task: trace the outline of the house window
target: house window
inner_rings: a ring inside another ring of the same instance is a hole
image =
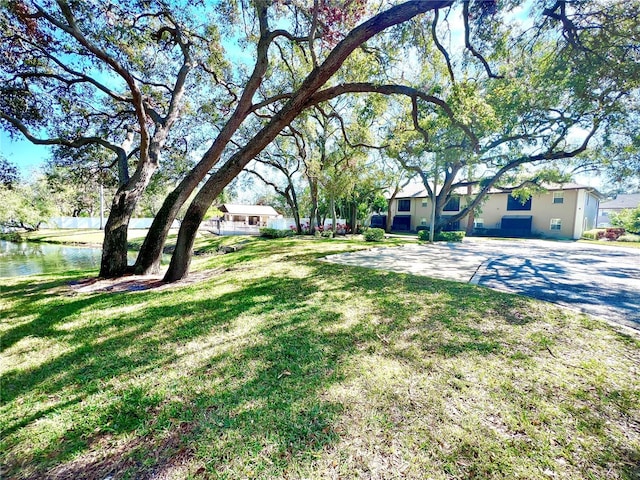
[[[609,215],[609,212],[607,211],[602,211],[601,214],[601,216],[606,217],[610,216]]]
[[[521,200],[509,194],[507,202],[507,210],[531,210],[531,206],[532,198],[530,197],[522,204]]]
[[[474,228],[484,228],[484,220],[480,218],[476,218],[475,220],[474,218]]]
[[[459,221],[455,221],[453,222],[447,222],[443,228],[442,230],[445,231],[456,231],[460,230],[460,223]],[[447,216],[443,216],[443,220],[447,221]]]
[[[443,209],[443,211],[459,211],[460,205],[460,197],[456,196],[452,197],[450,197]]]
[[[553,218],[555,219],[551,219],[550,224],[550,230],[561,230],[562,226],[562,220],[558,218]]]
[[[411,201],[410,199],[402,199],[398,201],[398,211],[410,211]]]
[[[426,226],[427,224],[427,219],[425,218],[421,218],[420,223],[422,226]]]
[[[428,201],[427,199],[423,199],[421,203],[422,208],[423,207],[427,207],[428,205]]]
[[[553,203],[556,204],[563,204],[564,202],[564,192],[562,191],[555,191],[557,192],[553,192]]]

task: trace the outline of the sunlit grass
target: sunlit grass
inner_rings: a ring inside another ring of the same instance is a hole
[[[578,242],[584,243],[603,246],[605,247],[609,246],[624,247],[640,249],[640,242],[632,242],[612,241],[592,240],[582,239]]]
[[[66,274],[5,280],[0,291],[2,323],[1,460],[4,478],[434,478],[567,478],[638,478],[640,459],[640,343],[600,322],[546,303],[463,284],[318,262],[323,255],[372,247],[356,240],[213,238],[199,238],[193,271],[216,272],[200,283],[162,291],[77,294],[65,285],[77,276]],[[243,243],[243,249],[226,255],[216,254],[221,243]]]

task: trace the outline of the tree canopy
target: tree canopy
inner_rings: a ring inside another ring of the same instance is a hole
[[[17,166],[6,159],[0,155],[0,185],[9,188],[17,181],[19,177],[18,172]]]
[[[562,161],[562,167],[584,168],[588,160],[600,161],[588,148],[618,144],[614,136],[625,129],[631,134],[629,111],[637,111],[639,69],[639,2],[592,0],[543,2],[459,0],[417,0],[385,3],[348,0],[223,2],[216,5],[158,2],[106,3],[101,6],[58,0],[55,4],[25,1],[2,5],[3,90],[0,119],[4,128],[33,140],[78,149],[90,143],[110,150],[119,159],[121,184],[113,199],[105,240],[101,276],[116,276],[126,272],[126,224],[158,166],[173,131],[189,142],[192,129],[181,129],[182,121],[194,126],[205,148],[188,150],[190,167],[176,177],[176,188],[166,194],[133,269],[140,274],[156,269],[172,220],[187,206],[166,281],[187,276],[194,237],[211,203],[253,159],[273,155],[271,143],[294,132],[297,123],[313,109],[338,123],[343,145],[359,143],[388,150],[381,157],[395,158],[412,175],[419,175],[428,191],[437,177],[435,192],[442,207],[455,189],[470,188],[480,194],[460,213],[460,217],[478,207],[489,188],[522,187],[559,174],[551,169],[531,175],[530,167]],[[331,102],[341,97],[366,98],[352,103],[359,114],[332,117]],[[349,150],[345,163],[358,170],[367,165],[363,148]],[[336,172],[325,185],[349,191]],[[330,151],[340,155],[339,143],[329,142]],[[131,162],[135,171],[128,179],[124,169]],[[32,132],[47,132],[47,139]]]
[[[35,144],[56,146],[61,155],[83,159],[91,157],[97,148],[106,149],[113,155],[112,167],[117,168],[120,186],[114,196],[106,227],[101,276],[121,275],[126,268],[127,226],[130,217],[159,164],[171,130],[181,117],[185,107],[185,98],[198,82],[205,82],[209,78],[189,74],[199,66],[206,66],[213,73],[220,67],[215,54],[216,30],[198,31],[191,21],[194,9],[155,2],[102,3],[18,1],[3,2],[0,14],[1,79],[0,122],[13,135],[22,135]],[[129,173],[129,161],[135,157],[133,172]]]

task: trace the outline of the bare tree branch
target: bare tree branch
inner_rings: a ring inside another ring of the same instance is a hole
[[[439,18],[439,11],[437,8],[434,12],[434,17],[431,30],[434,43],[439,51],[441,52],[445,59],[450,77],[452,83],[455,83],[455,78],[449,54],[442,44],[440,42],[437,35],[437,25]]]
[[[32,134],[28,127],[19,120],[0,111],[0,117],[12,125],[24,135],[24,137],[32,143],[38,145],[60,145],[75,148],[90,144],[97,144],[115,152],[119,152],[123,148],[111,143],[100,137],[80,137],[73,140],[70,140],[59,137],[55,138],[39,138]]]
[[[307,106],[315,105],[346,93],[376,93],[386,95],[391,95],[395,94],[407,96],[411,98],[418,98],[424,101],[435,105],[442,109],[451,121],[451,123],[462,130],[472,143],[472,148],[476,151],[479,147],[479,141],[475,134],[471,131],[470,127],[457,120],[453,111],[449,105],[443,100],[439,98],[412,87],[401,85],[378,85],[371,83],[363,82],[365,83],[357,83],[343,84],[316,92],[307,99]]]
[[[463,17],[465,33],[464,35],[465,41],[465,46],[472,54],[475,57],[481,62],[489,78],[493,78],[497,79],[504,78],[503,76],[494,74],[485,58],[474,48],[470,40],[469,10],[469,6],[470,0],[463,0]]]

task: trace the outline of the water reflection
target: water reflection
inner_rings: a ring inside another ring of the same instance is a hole
[[[0,240],[0,277],[10,277],[31,275],[45,273],[61,272],[68,270],[91,270],[99,268],[101,257],[101,248],[95,248],[36,243],[18,243]]]

